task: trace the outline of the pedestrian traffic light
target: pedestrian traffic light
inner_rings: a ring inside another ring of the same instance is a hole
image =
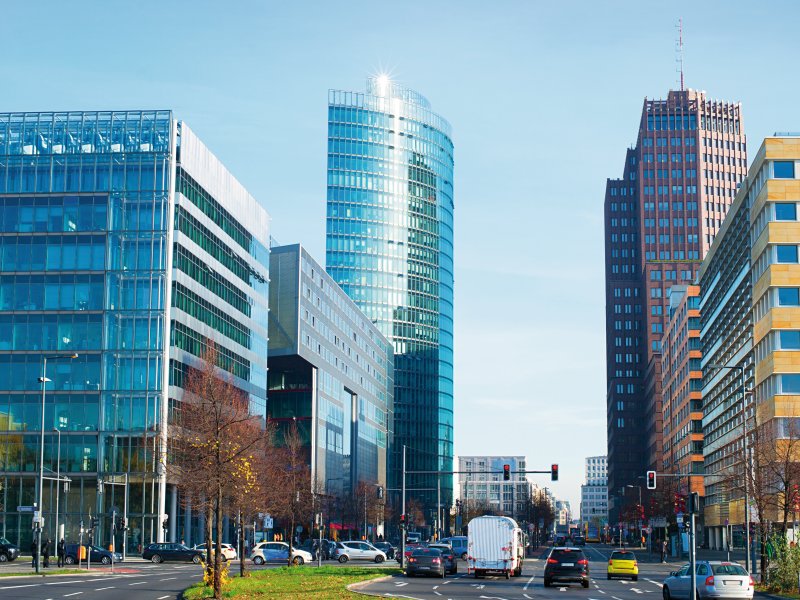
[[[162,524],[162,528],[165,530],[169,529],[168,528],[169,520],[169,516],[167,515],[165,515]]]
[[[99,527],[99,518],[97,517],[92,517],[91,522],[91,528],[94,529],[98,527]]]
[[[551,467],[551,481],[558,481],[558,468],[559,468],[558,464],[552,464]]]
[[[383,486],[378,486],[377,489],[377,498],[379,499],[383,499],[384,495],[384,490]]]
[[[656,471],[647,471],[647,488],[652,490],[656,489]]]
[[[504,464],[503,467],[503,480],[505,481],[509,481],[510,479],[510,465],[508,464]]]

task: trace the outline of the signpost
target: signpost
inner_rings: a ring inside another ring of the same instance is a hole
[[[17,512],[24,512],[31,513],[35,512],[35,507],[33,506],[17,506]]]

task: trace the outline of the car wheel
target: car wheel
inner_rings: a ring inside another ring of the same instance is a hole
[[[588,588],[589,586],[589,582],[588,580],[584,580],[583,582],[582,580],[582,587],[584,588]]]
[[[663,600],[671,600],[671,596],[669,588],[666,586],[662,587],[662,592]]]
[[[64,561],[66,565],[71,565],[75,564],[75,559],[71,556],[66,556]]]
[[[406,572],[406,577],[410,578],[415,576],[414,574],[410,572]]]
[[[0,553],[0,563],[7,562],[8,560],[8,556],[4,553]]]
[[[256,565],[263,565],[264,563],[264,559],[259,556],[256,556],[253,560],[253,564]]]
[[[551,583],[549,580],[545,579],[543,582],[543,585],[545,588],[550,587]]]
[[[338,558],[338,562],[342,563],[342,564],[347,562],[349,558],[348,557],[347,555],[342,555]]]
[[[299,566],[304,564],[304,559],[300,556],[295,556],[292,561],[293,564]]]
[[[634,575],[633,577],[632,575],[632,581],[636,582],[637,580],[638,582],[638,576]]]
[[[156,554],[155,554],[151,557],[151,561],[156,564],[158,564],[162,562],[162,558],[160,555]]]
[[[374,562],[379,564],[383,562],[384,562],[384,557],[381,555],[376,555],[375,559],[374,557]]]
[[[201,561],[201,557],[198,555],[194,555],[192,558],[192,563],[197,564],[199,564]]]
[[[110,564],[111,562],[111,558],[107,556],[103,556],[101,559],[101,564],[106,565]]]

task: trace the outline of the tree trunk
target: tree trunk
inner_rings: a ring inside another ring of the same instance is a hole
[[[240,569],[240,577],[246,577],[246,564],[244,550],[244,525],[243,516],[240,510],[239,515],[239,543]]]
[[[211,502],[206,502],[206,516],[205,520],[206,528],[206,571],[208,575],[212,575],[212,541],[213,519],[213,509]]]
[[[223,517],[222,513],[223,507],[223,493],[221,484],[217,484],[216,513],[216,530],[217,532],[215,545],[214,558],[213,586],[214,596],[215,600],[221,600],[222,595],[221,550],[221,543],[222,523]]]

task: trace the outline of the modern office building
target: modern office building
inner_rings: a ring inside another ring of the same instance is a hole
[[[270,296],[268,404],[268,417],[282,427],[296,422],[308,449],[312,480],[315,492],[325,497],[349,498],[356,492],[359,482],[375,487],[369,498],[370,504],[376,500],[378,487],[387,488],[387,450],[392,431],[393,358],[391,344],[314,259],[299,245],[272,247],[270,259]]]
[[[384,77],[368,79],[366,93],[333,90],[329,92],[328,122],[327,271],[394,346],[394,438],[390,451],[390,488],[399,489],[403,447],[407,446],[407,469],[411,471],[453,471],[453,147],[450,124],[432,110],[429,102],[419,94]],[[408,487],[426,491],[408,492],[430,510],[436,506],[436,476],[414,475],[407,479]],[[452,501],[452,475],[440,476],[442,500],[448,504]]]
[[[59,486],[45,479],[42,502],[45,536],[56,537],[56,504],[67,539],[77,540],[81,521],[88,526],[91,516],[101,519],[95,543],[105,546],[111,542],[111,509],[128,509],[127,551],[156,540],[198,540],[190,506],[183,508],[171,479],[167,443],[171,413],[180,407],[184,374],[198,365],[210,339],[218,346],[219,366],[231,372],[234,384],[249,396],[252,412],[266,417],[268,272],[268,214],[184,123],[166,111],[0,113],[0,427],[0,499],[0,535],[27,548],[31,540],[32,515],[16,509],[35,503],[44,405],[44,469],[72,479],[68,493],[58,494]],[[39,383],[46,363],[46,384]],[[128,473],[128,487],[119,485]],[[115,485],[98,486],[98,479]]]
[[[704,454],[706,495],[704,513],[709,547],[725,548],[729,523],[735,543],[740,544],[745,520],[743,499],[740,486],[730,486],[731,478],[741,476],[744,463],[744,424],[751,434],[758,427],[761,448],[753,464],[765,459],[764,443],[785,444],[787,439],[797,438],[797,416],[800,412],[800,338],[797,328],[800,318],[800,287],[798,203],[800,199],[800,137],[777,134],[763,142],[738,193],[727,218],[700,270]]]
[[[674,286],[668,290],[669,307],[667,324],[662,342],[663,410],[663,447],[662,460],[657,469],[659,473],[677,474],[692,474],[690,483],[686,477],[662,479],[662,483],[675,493],[685,495],[692,491],[704,495],[703,472],[702,385],[700,334],[699,286],[695,285]]]
[[[666,100],[645,100],[635,146],[627,151],[622,179],[608,180],[605,201],[607,395],[608,466],[611,513],[618,511],[616,491],[636,481],[650,467],[655,468],[662,460],[661,346],[668,306],[667,290],[674,285],[693,282],[700,263],[719,229],[746,169],[746,147],[739,104],[715,101],[697,90],[670,91]]]
[[[585,482],[581,487],[580,520],[582,526],[595,525],[598,531],[608,523],[608,497],[607,474],[607,461],[606,456],[593,456],[585,459]]]
[[[460,499],[462,503],[469,502],[476,506],[485,505],[494,512],[514,518],[526,514],[526,507],[533,490],[531,482],[526,478],[525,474],[516,472],[526,470],[526,460],[524,456],[459,456],[458,460]],[[509,465],[510,479],[505,482],[503,473],[504,465]]]

